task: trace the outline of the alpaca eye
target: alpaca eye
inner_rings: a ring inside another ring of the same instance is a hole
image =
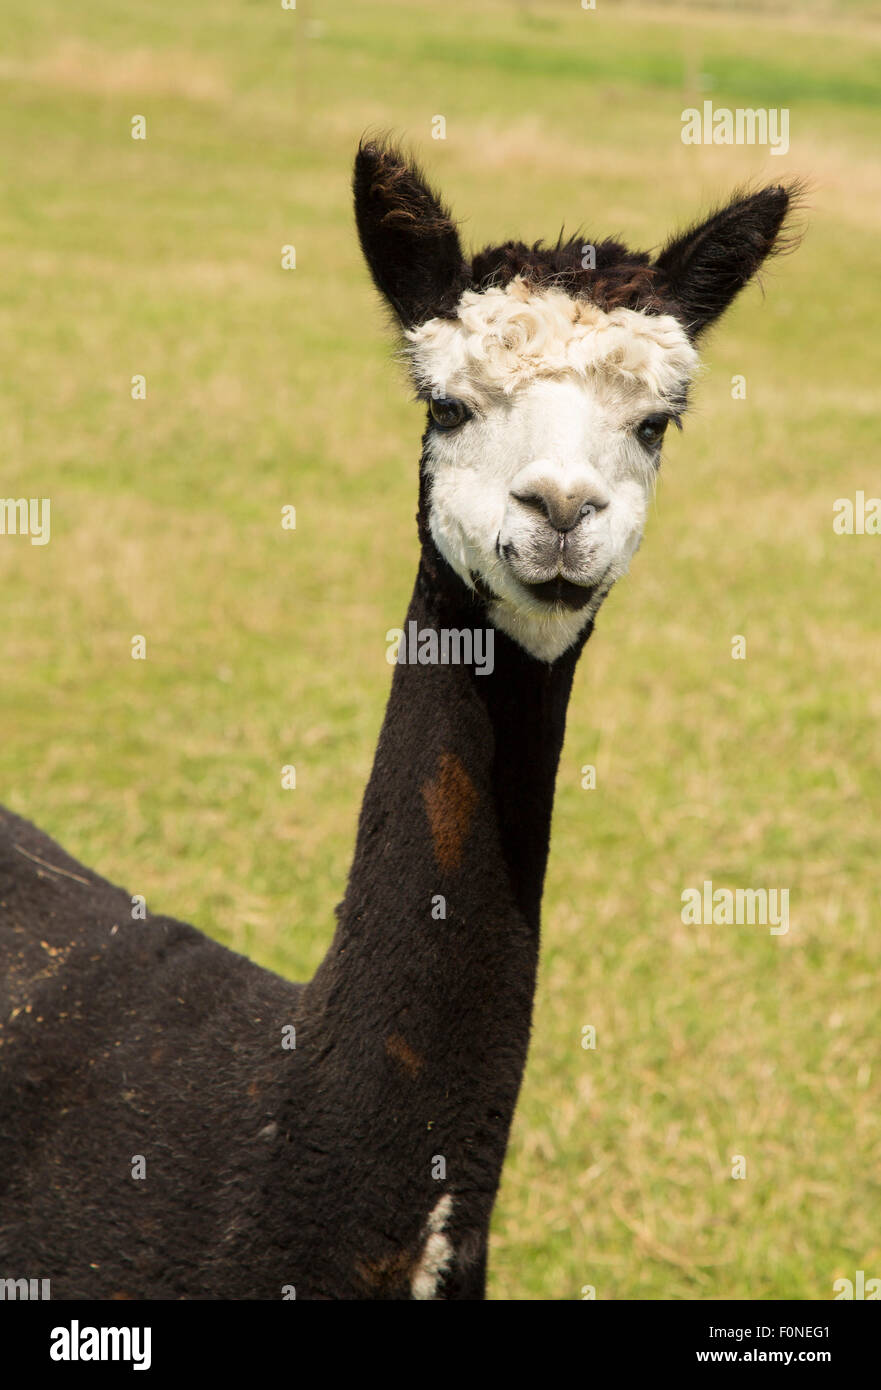
[[[649,448],[659,443],[663,437],[669,422],[669,416],[664,414],[652,414],[645,418],[637,427],[635,433],[640,442]]]
[[[445,430],[449,430],[457,427],[470,417],[472,413],[462,400],[445,396],[437,397],[430,398],[429,407],[431,418],[438,427]]]

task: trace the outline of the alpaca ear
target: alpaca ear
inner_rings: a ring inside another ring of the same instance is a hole
[[[791,249],[797,239],[779,233],[798,189],[781,186],[770,186],[754,194],[735,198],[729,205],[668,243],[654,263],[668,295],[677,305],[680,317],[690,337],[695,339],[726,310],[738,293],[756,273],[767,256]]]
[[[455,224],[449,212],[425,182],[419,170],[391,146],[370,142],[361,144],[355,161],[353,183],[356,222],[362,250],[374,281],[405,328],[411,328],[453,307],[469,280],[469,269],[463,257]]]

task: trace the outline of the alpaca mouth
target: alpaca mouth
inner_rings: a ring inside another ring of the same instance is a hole
[[[584,608],[598,592],[611,567],[610,565],[595,581],[585,584],[580,584],[560,573],[546,580],[529,581],[513,570],[514,578],[524,591],[549,608],[560,607],[572,612],[577,612]],[[499,601],[499,596],[478,571],[470,570],[470,578],[473,589],[487,603]],[[513,546],[503,546],[497,541],[496,551],[510,566],[510,553],[514,550]]]
[[[598,585],[594,584],[585,586],[577,584],[560,574],[549,580],[529,583],[523,580],[519,581],[527,592],[537,599],[550,605],[560,605],[572,611],[578,611],[586,605],[596,592]]]
[[[572,611],[579,611],[591,600],[608,572],[608,567],[596,581],[586,584],[580,584],[568,578],[561,572],[545,580],[527,580],[511,562],[521,558],[512,542],[502,543],[500,534],[496,541],[496,553],[509,567],[520,586],[535,599],[550,606],[559,606]]]

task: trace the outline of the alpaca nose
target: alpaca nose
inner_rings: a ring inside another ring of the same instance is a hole
[[[522,505],[542,514],[554,529],[561,533],[571,531],[581,522],[604,510],[609,505],[609,499],[597,488],[578,488],[573,491],[565,491],[554,483],[546,481],[521,492],[512,492],[511,496]]]

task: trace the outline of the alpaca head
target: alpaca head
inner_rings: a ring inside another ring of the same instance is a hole
[[[548,247],[511,242],[464,257],[454,221],[415,167],[392,147],[368,142],[358,152],[354,176],[355,209],[361,244],[374,281],[397,317],[413,382],[429,414],[422,457],[430,533],[443,558],[487,606],[489,619],[539,660],[553,661],[576,641],[639,546],[667,427],[680,422],[698,360],[694,344],[776,248],[792,194],[775,186],[741,197],[673,241],[654,260],[610,240],[592,244],[583,235]]]

